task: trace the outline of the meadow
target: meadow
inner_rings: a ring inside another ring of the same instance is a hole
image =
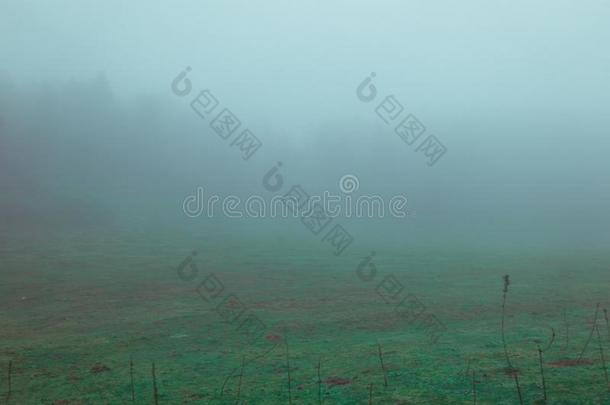
[[[3,404],[291,404],[520,404],[514,376],[518,377],[523,404],[610,404],[606,357],[610,356],[610,338],[607,317],[610,256],[601,251],[473,249],[423,246],[377,251],[374,259],[378,276],[367,282],[358,277],[357,267],[370,252],[351,250],[336,258],[311,241],[265,236],[250,241],[172,232],[109,232],[57,232],[51,235],[18,235],[2,238],[0,298],[0,385]],[[388,274],[400,281],[402,289],[416,296],[446,327],[435,343],[422,325],[404,318],[379,293],[379,285]],[[224,295],[236,298],[224,310],[205,298],[197,289],[210,273],[223,286]],[[505,333],[507,351],[514,370],[508,368],[501,335],[503,275],[510,275],[506,304]],[[242,312],[260,319],[265,328],[252,337],[234,319]],[[195,250],[196,273],[181,278],[176,268]]]

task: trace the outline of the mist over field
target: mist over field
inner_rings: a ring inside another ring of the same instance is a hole
[[[2,123],[2,220],[9,225],[115,225],[180,217],[179,202],[198,186],[225,193],[258,192],[262,175],[279,160],[291,177],[315,190],[336,190],[340,176],[351,172],[361,180],[361,190],[370,194],[405,193],[418,217],[386,225],[399,237],[412,237],[418,230],[433,229],[434,238],[467,238],[473,245],[481,238],[520,238],[524,243],[607,244],[609,223],[609,116],[605,112],[609,99],[609,57],[605,47],[610,32],[604,21],[609,7],[602,2],[563,2],[542,6],[476,2],[443,6],[424,3],[308,2],[178,2],[175,6],[106,2],[81,3],[5,2],[1,36],[3,55],[1,83]],[[354,94],[358,85],[373,71],[380,98],[393,95],[446,145],[448,153],[432,168],[375,115],[375,105],[362,104]],[[210,89],[265,145],[245,163],[189,108],[189,103],[202,89]],[[188,65],[194,93],[186,101],[171,94],[170,83]],[[264,220],[247,228],[266,226]]]
[[[300,316],[322,326],[325,322],[324,290],[335,276],[313,276],[327,268],[345,278],[372,251],[383,251],[381,260],[415,284],[451,330],[486,331],[496,343],[503,274],[519,269],[529,281],[521,284],[538,292],[520,296],[540,303],[553,297],[559,302],[547,319],[561,319],[572,305],[578,308],[584,344],[596,305],[607,305],[610,228],[610,54],[610,3],[602,1],[482,1],[450,2],[408,1],[159,1],[0,1],[0,321],[1,361],[14,361],[23,380],[38,361],[17,343],[33,335],[34,319],[54,319],[27,303],[42,298],[61,278],[77,289],[96,288],[89,303],[116,299],[103,263],[135,286],[147,267],[154,269],[147,286],[157,292],[176,284],[185,291],[161,298],[175,304],[193,292],[179,283],[173,270],[191,251],[204,249],[220,270],[225,263],[234,288],[250,286],[241,296],[270,325],[288,324]],[[267,215],[231,217],[218,207],[212,215],[196,194],[239,197],[241,204],[254,194],[267,202],[274,196],[284,196],[297,185],[311,195],[333,194],[339,199],[378,196],[384,205],[384,215],[354,216],[342,212],[323,224]],[[25,388],[24,383],[11,394],[15,403],[53,403],[67,397],[71,403],[121,403],[126,396],[95,397],[91,392],[44,397],[45,386]],[[270,315],[255,304],[268,288],[309,308],[312,313]],[[472,403],[469,396],[457,398],[454,391],[425,399],[385,390],[383,403]],[[473,296],[492,319],[477,318],[478,326],[450,326],[465,321],[447,308],[459,302],[471,309]],[[53,333],[83,341],[103,332],[94,325],[79,333],[53,320]],[[366,386],[326,398],[329,403],[364,403],[369,394]],[[338,223],[349,236],[349,243],[328,248],[329,234]],[[406,198],[401,215],[390,215],[389,202],[395,195]],[[293,393],[288,398],[269,393],[250,403],[288,403]],[[78,276],[70,279],[62,262],[78,259]],[[401,341],[371,327],[370,335],[361,339]],[[417,136],[400,126],[412,118],[420,124]],[[63,309],[84,317],[90,314],[80,304]],[[554,282],[566,297],[544,289],[545,282]],[[224,403],[201,394],[192,403]],[[183,308],[158,319],[177,319],[188,310]],[[290,266],[293,282],[282,279],[282,266]],[[164,403],[179,403],[166,385]],[[510,370],[504,384],[515,402]],[[274,275],[274,282],[259,277],[262,267]],[[221,357],[209,361],[226,368],[229,361]],[[128,259],[152,253],[141,262],[128,264]],[[228,113],[236,126],[222,127]],[[357,387],[353,377],[349,384],[331,383],[326,385]],[[340,297],[353,297],[347,283]],[[125,251],[103,245],[112,240]],[[163,352],[164,343],[155,343],[152,350]],[[131,324],[134,333],[148,327]],[[368,308],[372,319],[382,312]],[[29,270],[41,277],[35,284]],[[453,341],[448,347],[466,349]],[[82,387],[97,384],[82,380]]]

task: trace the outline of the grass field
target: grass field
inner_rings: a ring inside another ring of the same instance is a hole
[[[356,268],[370,252],[354,249],[336,258],[316,245],[286,240],[233,241],[163,233],[120,234],[58,233],[51,235],[13,237],[2,240],[0,294],[0,404],[131,404],[130,358],[133,362],[135,404],[155,403],[151,366],[154,361],[159,404],[318,404],[407,404],[473,404],[489,404],[519,404],[513,376],[507,369],[501,337],[502,276],[510,274],[506,306],[506,340],[511,362],[516,369],[524,404],[544,403],[537,345],[549,346],[553,330],[556,338],[542,356],[548,404],[609,404],[610,396],[599,346],[610,360],[610,339],[603,309],[609,307],[610,255],[596,251],[562,251],[548,252],[452,249],[424,247],[377,251],[373,261],[378,272],[371,281],[362,281]],[[403,317],[378,292],[378,285],[390,274],[403,285],[399,292],[414,295],[447,327],[435,344],[422,326]],[[203,300],[196,287],[212,273],[223,286],[222,296],[235,298],[218,311],[219,301]],[[186,281],[177,275],[177,266],[195,249],[198,277]],[[247,313],[264,323],[264,330],[253,338],[238,326]],[[600,338],[594,332],[589,344],[597,302],[600,306],[597,322]],[[11,391],[9,396],[8,363],[11,362]]]

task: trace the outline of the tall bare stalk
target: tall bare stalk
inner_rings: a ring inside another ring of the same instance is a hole
[[[598,302],[597,304],[592,327],[590,331],[590,334],[578,358],[579,362],[582,358],[592,338],[594,331],[597,326],[597,321],[600,304]]]
[[[520,405],[522,405],[524,404],[522,396],[520,384],[519,383],[518,374],[515,369],[515,372],[513,372],[513,376],[515,381],[516,386]]]
[[[285,342],[286,356],[286,364],[287,372],[288,386],[289,404],[292,404],[291,389],[291,377],[290,368],[289,353],[289,349],[287,337],[287,334],[285,334],[285,339],[284,337]]]
[[[506,340],[505,335],[505,328],[506,306],[506,300],[508,291],[508,287],[510,283],[509,275],[505,275],[503,278],[504,283],[503,290],[502,314],[501,321],[501,334],[504,352],[506,361],[510,372],[512,372],[513,368],[508,352]]]
[[[157,386],[156,373],[155,364],[153,361],[152,366],[152,370],[153,390],[153,394],[154,404],[157,405],[158,405],[158,390]]]
[[[8,367],[8,386],[6,398],[6,403],[8,404],[12,394],[12,360],[9,360]]]
[[[240,373],[239,378],[237,393],[237,403],[239,403],[241,390],[242,381],[244,372],[245,356],[242,356],[241,369]]]
[[[317,375],[318,395],[318,404],[321,405],[322,403],[322,399],[321,382],[322,384],[321,377],[321,370],[320,372],[321,366],[321,356],[320,356],[318,361],[317,368]]]
[[[597,333],[600,355],[602,362],[603,369],[606,383],[606,387],[610,392],[610,384],[606,364],[604,352],[603,350],[601,337],[598,326],[596,324],[595,329]]]
[[[537,344],[537,348],[539,356],[539,363],[540,369],[541,379],[543,390],[543,397],[546,404],[547,398],[547,391],[546,382],[544,374],[543,359],[543,353],[550,349],[553,344],[555,340],[556,334],[554,328],[551,327],[552,334],[551,338],[549,342],[545,348],[541,348],[539,344]]]
[[[538,345],[539,362],[541,378],[543,390],[543,398],[546,404],[547,398],[546,382],[545,380],[543,364],[543,350]]]
[[[503,278],[504,283],[503,286],[502,318],[501,321],[501,334],[504,351],[505,356],[508,368],[508,372],[513,375],[515,382],[519,399],[521,405],[523,405],[523,402],[521,390],[517,373],[517,371],[512,365],[508,352],[507,345],[505,337],[505,327],[506,305],[506,300],[508,291],[508,287],[510,284],[510,280],[509,275],[504,275]]]
[[[380,345],[378,342],[378,354],[382,371],[383,372],[384,380],[384,387],[387,387],[388,385],[387,373],[384,365],[383,358],[382,350]]]
[[[132,402],[135,402],[135,392],[134,381],[133,364],[133,360],[130,356],[130,381],[132,398]]]
[[[476,381],[475,372],[473,369],[472,374],[472,385],[473,397],[473,401],[474,405],[478,404],[477,403],[477,398],[476,385]]]
[[[566,310],[564,310],[563,314],[566,332],[566,341],[564,350],[566,350],[567,352],[569,345],[569,326],[567,318]]]

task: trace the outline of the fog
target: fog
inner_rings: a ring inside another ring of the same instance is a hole
[[[609,156],[610,100],[610,3],[602,1],[509,2],[345,1],[182,1],[167,3],[104,1],[1,1],[0,18],[0,233],[33,232],[64,228],[101,232],[172,227],[187,232],[223,231],[230,237],[255,237],[265,230],[299,238],[308,232],[288,219],[189,218],[182,210],[183,200],[201,186],[210,194],[272,197],[263,184],[264,176],[280,161],[285,191],[297,183],[312,195],[327,190],[339,195],[339,181],[346,173],[359,179],[358,193],[407,196],[409,214],[404,218],[342,218],[357,242],[381,240],[389,244],[442,244],[588,248],[610,243],[610,162]],[[227,108],[242,122],[238,131],[225,141],[209,125],[222,108]],[[423,136],[410,146],[394,131],[397,123],[411,113],[427,128]],[[202,119],[190,105],[206,88],[220,102],[213,114]],[[247,127],[263,144],[247,160],[233,141]],[[396,121],[386,124],[375,111],[388,95],[405,107]],[[417,145],[432,133],[447,150],[433,165]],[[357,89],[372,74],[376,98],[369,103],[358,98]],[[184,80],[171,84],[187,68],[191,88],[187,95],[176,95],[176,89],[186,89]]]

